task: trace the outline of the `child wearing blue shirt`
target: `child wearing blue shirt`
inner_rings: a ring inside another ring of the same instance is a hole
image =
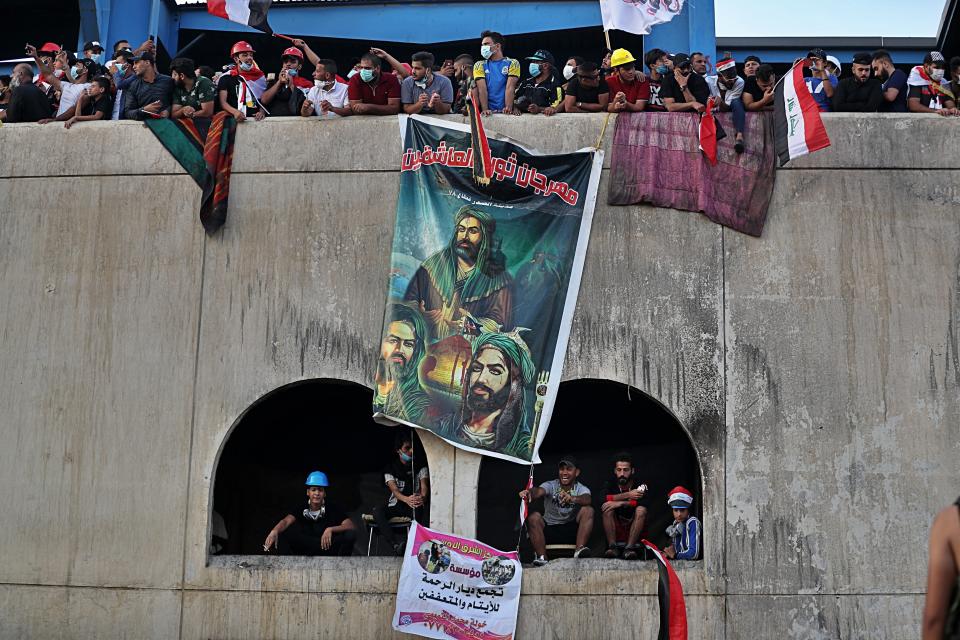
[[[672,541],[671,545],[664,549],[664,553],[671,559],[694,560],[699,559],[701,552],[702,528],[699,520],[695,516],[689,515],[693,500],[692,493],[682,486],[677,486],[669,493],[668,504],[673,508],[674,522],[666,530]]]

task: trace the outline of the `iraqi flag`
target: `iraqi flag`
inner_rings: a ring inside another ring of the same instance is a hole
[[[701,117],[699,127],[699,147],[711,165],[716,165],[717,161],[717,142],[718,138],[717,125],[713,112],[714,106],[714,98],[709,98],[704,112]]]
[[[267,16],[272,0],[207,0],[208,13],[268,33],[273,33],[267,21]]]
[[[600,6],[604,30],[616,29],[636,34],[649,34],[653,26],[667,22],[681,12],[685,0],[662,0],[650,2],[643,0],[600,0]]]
[[[658,562],[659,573],[658,592],[658,598],[660,609],[660,627],[657,640],[687,640],[687,622],[685,605],[681,582],[666,558],[656,545],[644,539],[642,543],[652,554]]]
[[[520,528],[522,528],[529,514],[529,500],[521,499],[519,514]],[[533,473],[532,466],[525,489],[531,492],[533,485]]]
[[[774,113],[775,145],[781,166],[793,159],[830,146],[830,141],[822,122],[818,106],[806,85],[803,75],[803,69],[810,64],[810,59],[803,59],[779,82],[775,90]]]

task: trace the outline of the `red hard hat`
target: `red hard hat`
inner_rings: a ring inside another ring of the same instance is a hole
[[[302,60],[304,57],[302,52],[299,48],[295,47],[289,47],[282,52],[282,57],[288,57],[286,56],[296,57]]]
[[[249,43],[245,41],[239,41],[235,43],[231,49],[230,55],[232,57],[242,52],[246,52],[255,53],[255,51]]]
[[[37,51],[42,52],[46,52],[55,53],[57,52],[62,48],[56,44],[51,42],[47,42]]]

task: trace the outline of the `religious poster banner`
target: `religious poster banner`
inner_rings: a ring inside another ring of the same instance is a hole
[[[402,147],[400,188],[392,248],[389,288],[375,375],[374,419],[384,424],[403,424],[428,430],[459,448],[520,463],[540,462],[537,451],[545,435],[556,399],[590,231],[602,163],[602,151],[591,149],[556,155],[538,154],[509,139],[489,135],[490,180],[475,181],[470,127],[421,116],[401,116]]]
[[[522,570],[517,551],[503,552],[472,539],[445,534],[421,526],[414,522],[410,528],[398,588],[393,628],[402,632],[433,638],[464,640],[511,640],[515,633],[522,576]]]

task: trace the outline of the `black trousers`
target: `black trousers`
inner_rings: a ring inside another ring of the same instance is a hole
[[[321,539],[322,531],[318,534],[295,524],[281,534],[278,541],[279,552],[284,555],[327,556],[351,556],[356,539],[356,530],[350,530],[333,534],[331,547],[327,550],[321,548]]]
[[[393,529],[389,523],[390,519],[396,517],[413,517],[413,510],[404,503],[399,502],[390,508],[386,504],[374,507],[373,512],[374,519],[378,528],[379,534],[386,542],[392,546],[396,544],[396,536]],[[425,524],[429,523],[428,505],[416,509],[416,520],[421,524]]]

